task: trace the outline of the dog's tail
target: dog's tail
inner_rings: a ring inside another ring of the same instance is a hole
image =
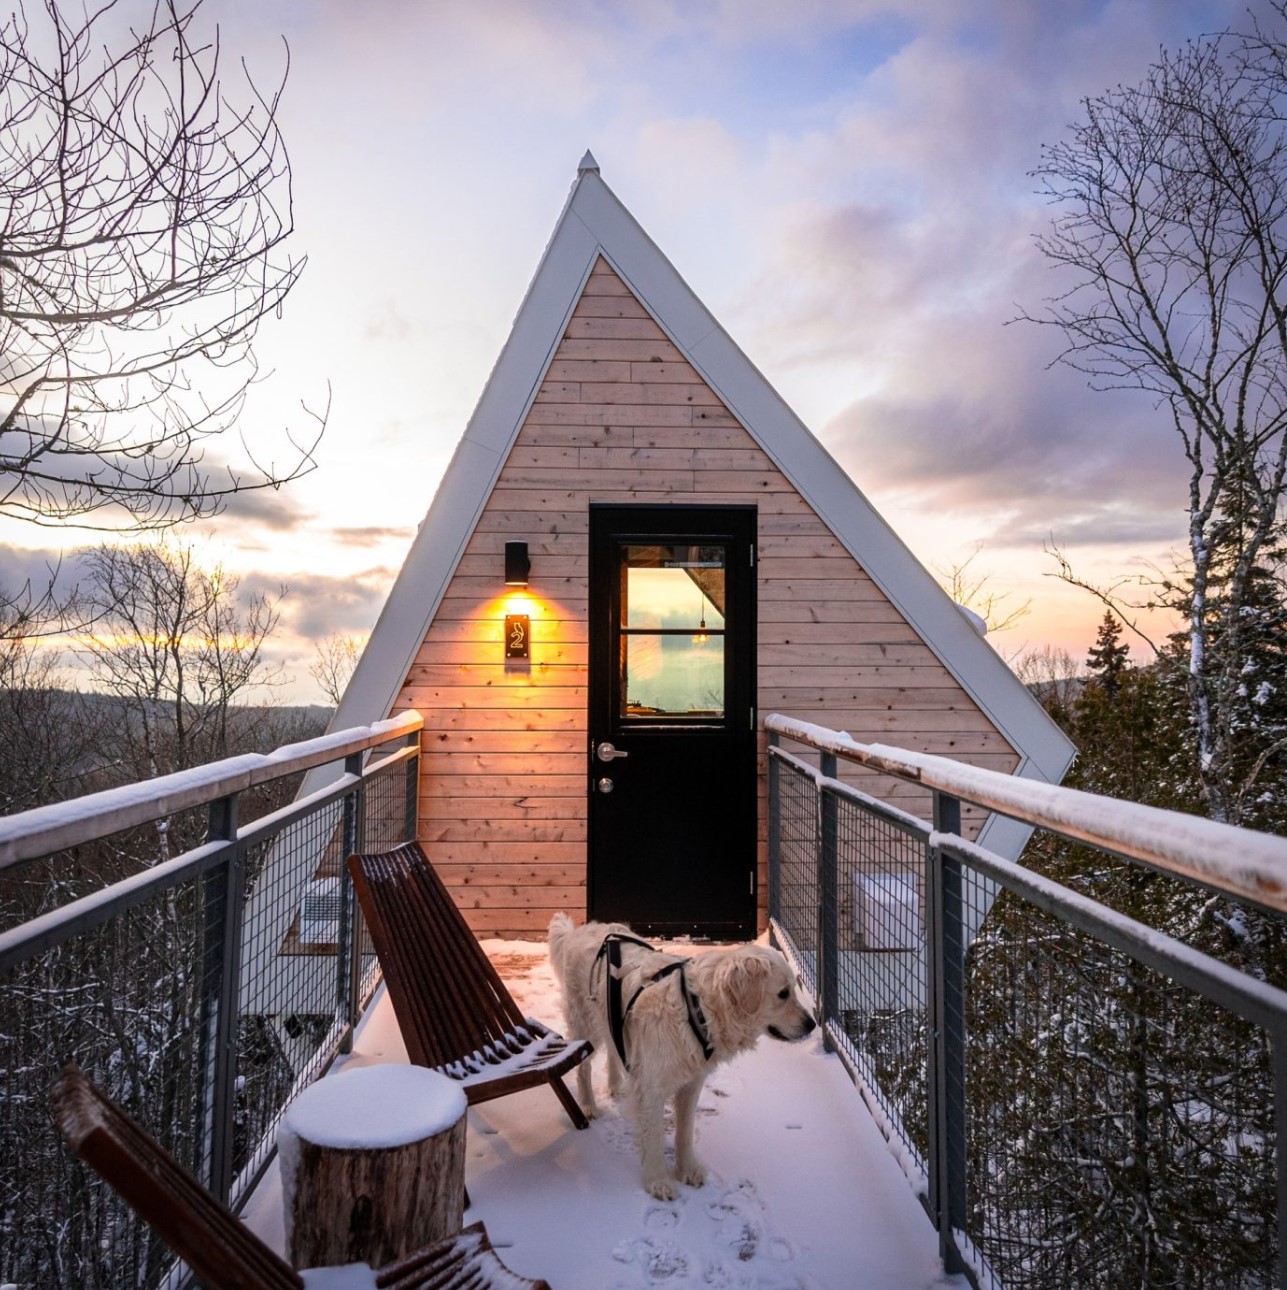
[[[573,921],[565,912],[558,912],[552,917],[548,931],[549,956],[552,969],[561,984],[564,978],[564,943],[566,938],[575,928]]]

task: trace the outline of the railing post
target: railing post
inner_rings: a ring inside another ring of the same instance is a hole
[[[347,861],[348,856],[363,849],[365,788],[362,778],[363,753],[354,753],[344,760],[344,774],[357,776],[357,782],[343,798],[342,849],[340,864],[340,906],[338,918],[336,980],[337,1010],[347,1029],[339,1047],[342,1054],[351,1052],[356,1021],[360,988],[360,956],[358,952],[356,908]]]
[[[421,731],[416,731],[409,739],[417,750],[415,756],[407,760],[405,775],[405,805],[403,841],[413,841],[417,838],[418,822],[419,769],[422,743]]]
[[[929,993],[930,1035],[928,1074],[930,1177],[930,1210],[939,1234],[940,1255],[947,1273],[962,1272],[965,1266],[957,1250],[954,1231],[966,1231],[964,939],[961,864],[935,847],[927,847],[927,920],[929,929],[927,974]],[[935,832],[959,835],[961,820],[960,800],[937,790],[933,795],[933,824]]]
[[[227,841],[226,863],[208,872],[202,879],[205,928],[205,948],[203,964],[201,1050],[199,1062],[204,1133],[196,1146],[198,1175],[204,1174],[209,1189],[220,1201],[228,1200],[233,1178],[233,1152],[232,1133],[235,1114],[235,1078],[237,1019],[239,1007],[242,922],[245,895],[241,846],[237,843],[239,797],[235,793],[209,803],[207,841]],[[208,1144],[208,1161],[200,1158]]]
[[[835,796],[819,785],[818,912],[817,954],[819,1023],[827,1050],[833,1049],[827,1034],[827,1023],[838,1014],[838,943],[837,929],[838,907],[837,879],[838,869],[838,809]],[[837,774],[837,760],[834,754],[823,752],[820,757],[820,771],[825,778],[835,778]]]
[[[770,920],[781,920],[781,828],[780,765],[770,752],[767,757],[768,793],[768,911]],[[768,731],[767,745],[770,750],[779,745],[780,737],[775,731]]]

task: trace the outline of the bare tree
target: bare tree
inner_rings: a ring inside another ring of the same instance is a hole
[[[992,576],[989,572],[979,572],[971,567],[984,547],[980,541],[966,559],[948,566],[933,566],[941,585],[955,603],[974,612],[983,619],[989,634],[1008,630],[1030,612],[1031,600],[1003,607],[1002,603],[1010,598],[1010,592],[997,592],[990,587]]]
[[[92,713],[87,711],[79,695],[65,688],[56,652],[45,643],[15,634],[0,634],[0,815],[10,814],[71,796],[86,789],[84,777],[93,766],[85,754],[92,739]]]
[[[258,688],[275,683],[280,671],[265,660],[262,646],[278,621],[276,602],[259,595],[238,603],[238,580],[219,567],[207,570],[198,565],[192,545],[163,540],[149,543],[94,548],[84,555],[87,572],[81,588],[95,625],[80,637],[79,653],[92,670],[94,688],[129,701],[137,752],[136,776],[147,777],[180,769],[229,754],[228,723],[230,709]]]
[[[333,631],[316,644],[316,657],[308,669],[333,707],[338,707],[361,654],[364,642],[361,638]]]
[[[1060,720],[1066,719],[1071,713],[1083,687],[1082,668],[1067,649],[1046,644],[1040,648],[1026,651],[1010,662],[1011,668],[1020,680],[1051,715]]]
[[[58,581],[62,563],[61,558],[46,566],[45,576],[38,580],[29,577],[16,587],[0,584],[0,652],[10,643],[21,647],[24,642],[57,634],[77,613],[77,595],[74,587],[67,591],[60,591]]]
[[[1085,101],[1083,118],[1062,142],[1046,147],[1038,176],[1059,212],[1038,246],[1064,273],[1068,287],[1030,320],[1057,327],[1067,340],[1061,361],[1086,374],[1093,387],[1143,390],[1168,414],[1188,465],[1186,585],[1174,605],[1185,616],[1188,696],[1196,739],[1196,770],[1214,818],[1235,819],[1237,795],[1221,711],[1235,698],[1242,611],[1255,570],[1280,514],[1287,460],[1287,80],[1287,35],[1258,28],[1201,39],[1161,56],[1142,83]],[[1211,595],[1214,571],[1227,556],[1218,598]],[[1287,27],[1283,0],[1273,5],[1277,28]],[[1225,661],[1217,665],[1211,647],[1218,634]],[[1236,552],[1221,536],[1237,529]]]
[[[305,264],[281,254],[292,225],[289,163],[276,121],[282,82],[263,93],[241,66],[235,94],[224,81],[218,28],[200,21],[201,0],[158,0],[143,27],[130,27],[118,0],[79,6],[41,0],[30,22],[21,2],[0,29],[0,514],[54,526],[157,528],[216,512],[236,491],[278,485],[313,468],[312,452],[326,416],[312,414],[308,439],[288,437],[287,460],[279,465],[242,441],[248,464],[232,467],[206,458],[213,440],[236,426],[257,373],[252,345],[261,320],[280,309]]]

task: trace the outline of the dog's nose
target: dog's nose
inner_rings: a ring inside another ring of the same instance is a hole
[[[805,1022],[803,1030],[803,1034],[807,1035],[816,1028],[816,1023],[813,1017],[805,1013]]]

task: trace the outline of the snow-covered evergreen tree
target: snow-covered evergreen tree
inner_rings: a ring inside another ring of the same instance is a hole
[[[1089,649],[1086,666],[1111,697],[1116,693],[1121,676],[1129,664],[1130,648],[1121,641],[1123,629],[1119,620],[1110,611],[1106,611],[1098,631],[1096,643]]]

